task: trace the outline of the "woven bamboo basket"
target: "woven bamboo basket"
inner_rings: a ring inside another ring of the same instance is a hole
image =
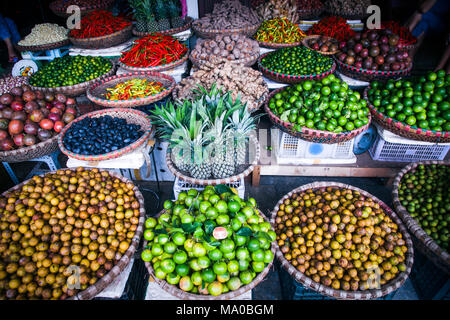
[[[272,261],[254,278],[252,282],[246,285],[241,287],[237,290],[228,292],[224,294],[217,296],[197,294],[189,293],[182,290],[175,285],[171,285],[164,280],[160,279],[155,276],[155,272],[150,262],[145,262],[145,265],[150,275],[158,284],[163,290],[176,297],[182,300],[227,300],[235,298],[240,296],[256,287],[266,276],[269,272],[274,262]],[[273,241],[271,245],[271,250],[275,257],[275,246]],[[265,221],[269,221],[262,212],[258,210],[260,215],[264,218]],[[162,214],[166,212],[166,210],[162,210],[156,217],[157,218]],[[148,242],[146,239],[144,242],[144,247],[147,246]]]
[[[333,73],[336,67],[334,60],[332,67],[328,70],[324,72],[319,74],[305,75],[290,75],[278,73],[270,70],[264,67],[261,62],[264,57],[271,52],[267,52],[260,56],[258,60],[258,68],[263,74],[266,77],[277,82],[291,84],[299,83],[306,80],[316,80],[321,79]]]
[[[144,71],[142,72],[151,71],[165,71],[169,70],[174,69],[179,66],[186,62],[189,56],[189,51],[187,51],[185,55],[182,56],[179,60],[166,64],[153,67],[135,67],[127,65],[120,61],[118,62],[119,66],[126,70],[131,71]]]
[[[17,44],[15,46],[16,49],[21,52],[26,51],[35,51],[50,50],[62,47],[67,45],[71,43],[69,39],[65,39],[60,41],[46,44],[29,46],[24,46]]]
[[[369,15],[368,13],[356,14],[350,14],[346,12],[339,12],[334,10],[330,8],[325,4],[324,7],[325,12],[332,16],[338,16],[344,19],[349,20],[362,20],[366,19]]]
[[[0,151],[0,161],[4,162],[13,163],[28,161],[32,159],[39,158],[50,154],[58,150],[58,138],[60,134],[56,134],[51,138],[31,146],[23,147],[19,149],[8,151]],[[77,106],[76,107],[77,115],[81,114]],[[67,123],[66,127],[69,125]]]
[[[140,241],[140,238],[144,228],[145,214],[144,197],[138,188],[134,186],[133,190],[139,203],[139,209],[140,213],[138,225],[135,234],[127,251],[123,254],[121,258],[108,273],[94,284],[84,290],[67,299],[69,300],[87,300],[92,299],[112,283],[128,265],[133,258]],[[101,169],[98,170],[102,171],[107,171],[112,176],[117,178],[126,183],[133,183],[132,181],[116,173]],[[20,188],[32,179],[29,179],[4,192],[2,195],[3,196]],[[59,170],[76,170],[76,168],[65,168]],[[54,171],[46,174],[52,174],[58,171]],[[46,175],[39,175],[42,177]]]
[[[271,92],[269,96],[264,105],[264,109],[272,123],[281,130],[295,137],[300,138],[304,140],[316,143],[320,143],[333,144],[348,141],[352,139],[369,128],[371,120],[371,114],[368,115],[369,122],[365,125],[359,128],[349,131],[338,133],[328,131],[316,130],[305,127],[302,127],[300,131],[295,130],[293,124],[289,122],[281,120],[277,115],[275,115],[269,107],[269,102],[272,97],[276,94],[285,88],[280,88]]]
[[[75,97],[85,93],[88,87],[98,81],[101,77],[110,76],[115,73],[116,66],[111,62],[111,68],[108,72],[101,76],[97,78],[88,81],[73,85],[69,86],[53,87],[37,87],[30,85],[31,90],[37,90],[41,91],[45,93],[47,92],[52,93],[60,93],[64,94],[68,96]]]
[[[358,68],[354,67],[342,62],[335,57],[335,60],[339,68],[339,72],[347,76],[355,79],[368,81],[381,80],[395,79],[399,78],[404,77],[410,74],[412,67],[408,69],[401,70],[395,71],[389,71],[371,70],[362,68]]]
[[[329,51],[325,52],[325,51],[314,50],[309,44],[311,40],[319,38],[325,38],[333,42],[334,42],[338,47],[339,43],[336,39],[330,37],[318,35],[310,35],[312,36],[308,36],[302,39],[302,43],[303,45],[311,50],[317,51],[318,52],[324,55],[333,55],[339,52],[339,49],[338,49],[334,51]]]
[[[83,16],[93,11],[98,10],[105,10],[109,8],[114,2],[114,0],[102,0],[104,1],[99,1],[100,3],[96,5],[87,7],[80,7],[80,12],[81,16]],[[60,17],[65,18],[69,17],[72,13],[68,13],[57,6],[57,2],[65,2],[67,1],[63,1],[57,0],[50,3],[49,7],[54,14]],[[76,3],[72,3],[75,4],[76,6]]]
[[[248,37],[252,37],[256,32],[258,29],[260,25],[260,23],[257,24],[252,26],[248,26],[240,28],[226,29],[208,29],[202,28],[194,21],[192,24],[192,29],[194,30],[198,37],[203,38],[213,38],[218,35],[230,35],[234,33],[247,35]]]
[[[370,86],[364,90],[364,99],[368,102],[368,106],[373,116],[374,121],[381,126],[386,129],[400,136],[410,139],[414,140],[438,143],[450,143],[450,132],[446,131],[439,131],[427,130],[408,125],[385,115],[377,110],[376,107],[371,104],[368,97],[368,91],[370,88]]]
[[[321,17],[320,16],[324,11],[324,6],[322,5],[321,7],[312,9],[300,9],[297,11],[297,15],[298,15],[300,20],[306,20],[313,19]]]
[[[379,298],[388,294],[400,288],[408,277],[411,271],[413,263],[413,243],[406,229],[403,225],[401,221],[393,211],[383,202],[369,193],[356,187],[350,185],[334,182],[315,182],[298,187],[287,194],[276,204],[271,214],[271,224],[275,229],[275,218],[280,206],[286,199],[290,198],[293,194],[309,189],[325,188],[331,186],[345,188],[358,191],[364,196],[372,198],[375,202],[379,203],[381,207],[385,212],[398,226],[408,249],[406,253],[406,270],[398,275],[393,280],[377,289],[362,290],[352,291],[336,290],[316,282],[297,270],[284,256],[276,240],[275,242],[276,248],[276,255],[282,266],[295,280],[307,288],[315,291],[323,295],[344,300],[362,300]]]
[[[286,43],[273,43],[256,40],[260,46],[261,47],[273,49],[285,48],[290,47],[294,47],[302,45],[302,42]]]
[[[98,161],[114,159],[133,151],[144,143],[154,132],[154,128],[149,118],[144,112],[128,108],[111,108],[109,109],[104,109],[88,113],[76,119],[66,126],[61,132],[58,138],[58,145],[62,153],[63,153],[69,157],[84,161]],[[126,119],[127,123],[139,124],[144,132],[143,135],[137,140],[123,148],[105,154],[97,155],[83,155],[72,152],[65,147],[63,142],[65,134],[73,124],[85,118],[96,118],[107,115],[118,118]]]
[[[104,36],[89,38],[76,38],[69,36],[70,42],[76,47],[90,49],[96,49],[107,48],[112,47],[125,42],[129,40],[132,36],[132,24],[126,27],[121,30],[115,32]]]
[[[185,17],[185,23],[183,26],[176,28],[169,29],[164,31],[159,31],[157,32],[166,35],[173,35],[190,29],[193,21],[193,18],[189,17]],[[140,32],[135,28],[133,28],[132,32],[134,36],[143,37],[147,36],[149,35],[153,33],[151,32]]]
[[[248,57],[243,59],[233,60],[229,60],[225,58],[214,56],[209,56],[207,60],[197,58],[192,55],[192,52],[189,57],[189,58],[193,64],[194,65],[198,67],[205,65],[212,64],[220,64],[224,62],[225,61],[227,61],[238,64],[242,64],[245,66],[249,66],[247,67],[254,65],[258,59],[259,55],[259,52],[257,52],[252,55]]]
[[[449,275],[450,275],[450,254],[441,248],[422,228],[417,222],[408,212],[406,208],[401,203],[399,199],[399,187],[402,179],[405,174],[414,169],[419,165],[427,165],[436,164],[450,166],[450,162],[442,161],[422,161],[412,163],[404,167],[397,175],[394,180],[392,193],[394,206],[395,210],[406,226],[408,230],[413,236],[417,248],[424,254],[437,266]]]
[[[250,136],[249,144],[250,144],[250,140],[255,147],[255,157],[252,162],[252,163],[239,166],[236,171],[241,172],[230,177],[218,179],[199,179],[190,177],[188,173],[177,168],[172,159],[172,154],[170,150],[167,151],[166,156],[166,163],[169,170],[177,177],[182,180],[193,184],[205,186],[210,185],[228,184],[234,182],[238,181],[249,175],[254,169],[254,168],[258,163],[260,156],[260,148],[259,143],[256,137]]]
[[[101,78],[88,89],[86,93],[88,99],[98,105],[109,107],[119,107],[123,108],[128,107],[133,107],[147,105],[163,99],[171,93],[175,85],[175,79],[168,75],[157,72],[150,71],[148,72],[133,72]],[[148,79],[148,81],[156,81],[162,84],[165,89],[160,93],[142,98],[139,98],[127,100],[109,100],[105,97],[108,88],[113,88],[118,84],[133,79]]]

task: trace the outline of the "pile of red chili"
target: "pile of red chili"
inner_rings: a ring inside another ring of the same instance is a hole
[[[330,16],[322,19],[317,23],[313,25],[310,29],[306,30],[308,35],[322,35],[326,36],[331,37],[340,41],[347,41],[356,34],[350,27],[347,23],[345,19],[335,16]]]
[[[410,45],[414,44],[417,40],[412,34],[407,27],[403,26],[401,26],[398,22],[394,21],[386,21],[381,23],[381,27],[385,29],[390,29],[393,33],[398,35],[400,38],[400,44],[405,45]]]
[[[159,33],[154,33],[135,41],[132,48],[126,52],[122,52],[121,62],[129,66],[138,67],[153,67],[170,63],[178,60],[185,55],[188,50],[186,46],[171,36],[163,35]]]
[[[72,29],[69,34],[71,37],[78,38],[90,38],[104,36],[121,30],[130,25],[131,25],[131,22],[123,18],[114,16],[111,12],[108,11],[96,10],[83,17],[80,24],[80,29]]]

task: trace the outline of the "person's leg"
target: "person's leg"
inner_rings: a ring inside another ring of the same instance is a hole
[[[13,45],[11,39],[12,36],[5,18],[4,17],[0,15],[0,37],[5,43],[8,51],[9,61],[11,62],[15,62],[13,61],[17,60],[17,56],[15,53]]]
[[[13,44],[17,44],[20,41],[21,37],[18,31],[17,27],[15,23],[12,19],[8,18],[5,18],[5,21],[7,25],[11,35],[11,40]]]

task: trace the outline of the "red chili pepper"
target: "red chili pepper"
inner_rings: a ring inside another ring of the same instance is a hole
[[[350,28],[345,19],[335,16],[329,16],[331,17],[326,17],[322,19],[317,23],[313,25],[310,29],[306,30],[308,35],[322,35],[331,37],[336,39],[339,41],[346,41],[355,35],[355,31]]]
[[[137,67],[152,67],[164,64],[167,64],[180,59],[187,51],[187,47],[171,36],[167,36],[158,33],[154,33],[135,41],[132,48],[126,52],[122,52],[121,62],[127,65]]]
[[[72,29],[69,34],[75,38],[87,38],[98,37],[106,35],[111,34],[118,31],[123,29],[131,24],[131,22],[121,17],[115,17],[112,13],[108,11],[97,10],[90,13],[81,19],[80,29]]]

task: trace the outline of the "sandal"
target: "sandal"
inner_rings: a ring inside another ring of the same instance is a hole
[[[20,59],[16,56],[13,56],[9,58],[8,62],[10,63],[14,63],[18,61]]]

